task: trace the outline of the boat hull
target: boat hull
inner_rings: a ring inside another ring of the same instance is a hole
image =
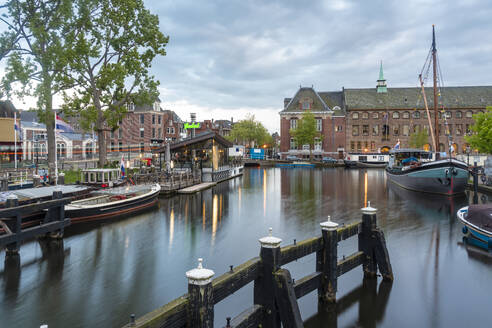
[[[387,163],[377,163],[361,162],[357,162],[356,165],[359,168],[385,168],[387,165]]]
[[[65,209],[65,216],[71,219],[71,224],[74,225],[79,223],[96,221],[109,219],[139,212],[150,208],[156,205],[158,201],[158,196],[161,188],[143,197],[135,199],[129,199],[128,201],[120,203],[110,203],[106,205],[90,208],[71,209],[69,204]]]
[[[449,161],[442,161],[438,164],[429,163],[425,165],[404,171],[397,171],[390,168],[386,169],[387,176],[390,181],[406,189],[429,193],[452,195],[463,193],[468,182],[468,171],[466,166]]]
[[[467,242],[472,245],[480,247],[487,250],[492,250],[492,231],[487,231],[476,226],[470,222],[467,221],[466,216],[468,210],[468,206],[459,209],[457,215],[463,226],[462,231]]]

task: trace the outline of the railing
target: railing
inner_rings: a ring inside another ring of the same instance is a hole
[[[362,220],[346,226],[340,227],[329,219],[321,224],[322,236],[312,238],[281,248],[281,239],[272,236],[270,228],[270,235],[260,239],[260,256],[250,260],[213,279],[214,271],[203,268],[201,258],[198,267],[185,273],[188,279],[188,293],[155,310],[135,320],[135,315],[130,315],[130,323],[124,327],[213,327],[214,319],[214,305],[223,300],[254,280],[254,304],[231,320],[227,319],[227,327],[281,327],[302,327],[303,323],[300,314],[297,299],[315,290],[318,291],[320,304],[336,306],[337,278],[362,264],[365,278],[375,278],[378,268],[384,280],[393,281],[393,274],[383,233],[376,225],[376,209],[372,208],[369,203],[368,207],[362,209]],[[294,282],[288,270],[280,267],[312,253],[316,253],[316,271]],[[351,255],[339,260],[337,252],[338,242],[357,235],[358,237],[358,250]]]

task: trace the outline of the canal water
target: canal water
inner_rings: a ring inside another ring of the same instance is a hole
[[[197,258],[202,257],[206,268],[213,269],[217,276],[227,271],[230,265],[237,265],[259,254],[259,240],[272,226],[274,236],[282,238],[284,245],[320,234],[319,224],[328,217],[342,225],[362,218],[360,209],[368,199],[378,209],[378,225],[384,230],[395,277],[393,284],[382,283],[381,279],[364,281],[360,267],[341,277],[338,284],[338,317],[335,323],[322,312],[318,313],[316,291],[299,300],[302,315],[307,327],[375,327],[452,327],[459,326],[490,327],[492,284],[492,259],[490,255],[462,244],[461,227],[454,213],[472,200],[470,195],[452,199],[413,193],[387,184],[384,170],[309,169],[273,169],[246,169],[243,177],[224,182],[209,190],[193,195],[182,195],[160,200],[159,208],[137,216],[67,234],[61,247],[49,247],[34,240],[21,247],[21,269],[0,268],[0,327],[37,327],[41,324],[48,324],[50,328],[67,327],[119,327],[128,322],[131,312],[138,317],[186,293],[187,287],[185,272],[197,266]],[[225,317],[236,315],[253,304],[252,283],[217,305],[215,309],[215,323],[217,327],[225,326]],[[313,254],[287,266],[296,280],[315,270],[315,259]],[[340,243],[339,257],[353,253],[357,247],[357,237]],[[480,195],[479,202],[492,202],[492,196]]]

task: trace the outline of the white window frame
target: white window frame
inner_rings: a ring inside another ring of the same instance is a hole
[[[316,119],[316,130],[318,131],[322,131],[322,119]]]

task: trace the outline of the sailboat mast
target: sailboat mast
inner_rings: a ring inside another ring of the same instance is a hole
[[[433,84],[434,102],[434,106],[435,128],[435,149],[436,153],[438,153],[440,149],[439,148],[439,136],[440,130],[439,132],[438,115],[438,107],[437,84],[437,70],[436,55],[437,49],[436,51],[435,29],[433,24],[433,26],[432,52],[433,68]]]

